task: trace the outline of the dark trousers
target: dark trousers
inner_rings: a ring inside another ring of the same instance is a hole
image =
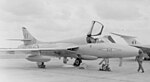
[[[142,64],[142,61],[138,61],[139,66],[138,69],[138,73],[141,69],[143,73],[144,71]]]

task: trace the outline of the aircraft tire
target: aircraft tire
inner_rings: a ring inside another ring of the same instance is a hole
[[[38,64],[38,68],[45,68],[47,66],[43,64],[45,63],[43,62],[40,64]]]
[[[74,63],[73,65],[77,67],[81,65],[80,64],[82,63],[82,60],[79,58],[77,58]]]

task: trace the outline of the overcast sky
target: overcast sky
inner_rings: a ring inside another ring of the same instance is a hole
[[[17,44],[19,42],[11,42],[6,40],[6,39],[13,38],[23,38],[22,35],[21,27],[25,27],[38,39],[44,41],[52,41],[71,38],[86,35],[91,25],[91,20],[96,20],[102,22],[105,26],[103,35],[108,34],[110,33],[108,32],[114,32],[123,34],[137,36],[140,41],[145,43],[150,44],[150,38],[149,40],[150,30],[150,0],[0,0],[0,47],[14,47],[20,44],[21,43]],[[123,40],[118,37],[114,36],[113,37],[118,43],[122,43],[124,44]]]

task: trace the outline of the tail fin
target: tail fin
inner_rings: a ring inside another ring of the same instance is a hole
[[[24,42],[24,45],[29,45],[37,43],[37,39],[31,35],[25,27],[22,27],[22,30],[24,38],[22,41]]]
[[[111,33],[111,34],[119,36],[125,40],[129,45],[135,45],[140,44],[135,38],[137,37],[123,35],[115,33]]]
[[[24,43],[24,45],[29,45],[34,44],[38,42],[40,42],[30,34],[25,27],[22,27],[22,28],[24,39],[9,39],[7,40],[18,41],[23,41]]]

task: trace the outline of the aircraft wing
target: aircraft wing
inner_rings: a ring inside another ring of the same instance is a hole
[[[144,57],[147,58],[149,58],[150,57],[149,53],[150,55],[150,45],[130,45],[141,49],[142,49],[144,53]]]
[[[76,52],[77,54],[76,50],[80,49],[78,48],[80,47],[73,44],[63,43],[59,44],[61,43],[57,44],[48,44],[51,46],[45,45],[40,45],[42,46],[38,45],[40,46],[36,48],[6,48],[0,49],[0,52],[4,52],[10,54],[14,54],[19,53],[17,54],[21,53],[22,55],[22,53],[26,54],[30,54],[31,55],[27,57],[29,57],[38,56],[36,55],[43,54],[49,56],[54,56],[58,57],[57,56],[61,57],[65,57],[65,56],[69,57],[73,57],[75,58],[77,57]]]
[[[150,45],[130,45],[138,48],[139,48],[150,51]]]
[[[77,49],[80,47],[76,46],[72,46],[70,47],[60,47],[46,48],[2,48],[1,47],[0,52],[26,52],[39,51],[59,51],[68,50]]]

